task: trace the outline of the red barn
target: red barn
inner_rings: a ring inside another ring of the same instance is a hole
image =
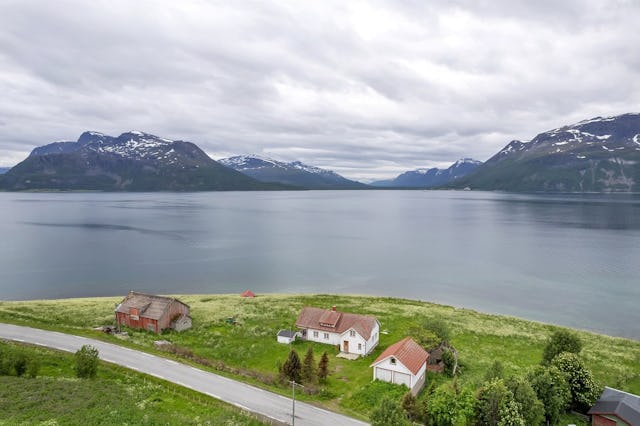
[[[249,298],[254,298],[255,296],[255,294],[250,290],[246,290],[239,296]]]
[[[180,331],[191,327],[191,323],[190,310],[189,306],[175,298],[166,297],[130,291],[121,303],[115,309],[116,320],[117,324],[133,328],[143,329],[158,333],[165,329],[171,328]]]

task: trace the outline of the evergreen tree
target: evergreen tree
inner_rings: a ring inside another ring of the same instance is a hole
[[[329,374],[329,360],[327,352],[323,352],[323,353],[319,362],[317,376],[318,374],[318,378],[321,383],[326,383],[327,378]]]
[[[282,368],[283,369],[283,373],[287,380],[294,381],[301,384],[301,372],[302,366],[298,355],[296,351],[292,349],[289,354],[289,355]]]
[[[315,360],[312,346],[309,346],[304,359],[302,369],[302,379],[304,383],[314,384],[318,379],[318,375],[315,363]]]

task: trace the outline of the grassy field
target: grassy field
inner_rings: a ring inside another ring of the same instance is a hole
[[[75,378],[73,355],[37,347],[7,343],[0,343],[6,349],[23,352],[27,357],[37,359],[41,367],[38,377],[33,378],[9,376],[0,376],[0,425],[33,424],[56,425],[112,425],[116,424],[157,425],[173,424],[196,425],[259,425],[263,423],[231,406],[189,390],[118,367],[105,363],[100,364],[97,378],[88,380]]]
[[[459,352],[463,370],[458,383],[476,385],[481,382],[487,368],[496,360],[502,361],[507,375],[524,373],[531,367],[540,363],[544,345],[554,326],[504,316],[490,315],[468,310],[416,301],[374,297],[334,295],[267,295],[245,300],[236,295],[186,295],[178,297],[191,306],[193,329],[180,333],[165,333],[162,337],[206,360],[229,374],[284,394],[290,391],[274,383],[278,361],[284,361],[290,348],[275,341],[278,329],[292,327],[301,308],[305,306],[329,307],[336,304],[339,310],[377,316],[381,324],[380,344],[372,354],[355,361],[349,361],[330,356],[331,377],[316,395],[299,395],[303,399],[339,411],[365,418],[382,395],[399,393],[398,388],[393,386],[377,388],[371,382],[372,370],[368,367],[384,348],[405,336],[409,329],[435,319],[445,321],[451,328],[453,344]],[[131,331],[127,341],[92,331],[91,327],[113,323],[113,309],[121,297],[46,301],[0,302],[0,321],[53,329],[105,339],[152,351],[157,335],[142,331]],[[640,394],[640,342],[578,331],[585,345],[581,355],[599,383]],[[317,361],[325,349],[332,356],[338,353],[332,346],[297,341],[293,346],[303,358],[308,346],[313,346]],[[427,382],[440,382],[447,379],[432,373]],[[236,325],[229,324],[224,320],[233,316],[237,321]]]

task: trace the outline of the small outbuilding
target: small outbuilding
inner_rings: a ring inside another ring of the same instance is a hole
[[[429,356],[428,352],[408,336],[402,340],[388,347],[371,365],[373,368],[373,380],[379,380],[395,384],[404,385],[408,387],[413,395],[417,395],[424,385],[427,360]]]
[[[190,328],[192,324],[190,313],[190,307],[179,300],[174,298],[154,295],[131,291],[118,306],[117,304],[115,311],[116,323],[122,325],[133,328],[143,329],[157,333],[169,328],[181,331]]]
[[[640,425],[640,396],[618,390],[613,388],[605,387],[600,397],[587,413],[591,415],[592,425],[597,426]]]
[[[277,335],[277,339],[278,343],[289,344],[296,340],[296,338],[298,334],[298,332],[290,330],[280,330]]]
[[[254,298],[255,296],[254,292],[253,292],[250,290],[246,290],[239,296],[247,298]]]

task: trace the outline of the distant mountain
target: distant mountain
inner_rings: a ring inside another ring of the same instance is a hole
[[[362,189],[368,187],[365,184],[347,179],[332,171],[323,169],[317,167],[306,165],[298,161],[288,163],[253,155],[251,156],[236,156],[219,160],[220,163],[226,166],[262,182],[274,182],[302,187],[308,189]]]
[[[640,192],[640,114],[625,114],[606,118],[598,117],[548,131],[540,134],[528,142],[514,140],[470,175],[446,186],[450,187],[489,190],[524,191],[589,192]]]
[[[84,132],[76,142],[57,142],[33,149],[29,157],[14,167],[0,178],[0,188],[11,190],[93,190],[116,191],[186,191],[275,189],[279,186],[264,184],[215,162],[193,143],[166,139],[138,131],[132,131],[114,137],[95,132]]]
[[[0,174],[4,174],[5,173],[11,169],[11,167],[0,167]]]
[[[433,168],[427,169],[419,169],[403,173],[393,179],[377,181],[371,183],[372,186],[383,187],[428,188],[443,185],[467,175],[476,169],[482,162],[468,158],[464,158],[457,161],[448,168],[444,169]]]

